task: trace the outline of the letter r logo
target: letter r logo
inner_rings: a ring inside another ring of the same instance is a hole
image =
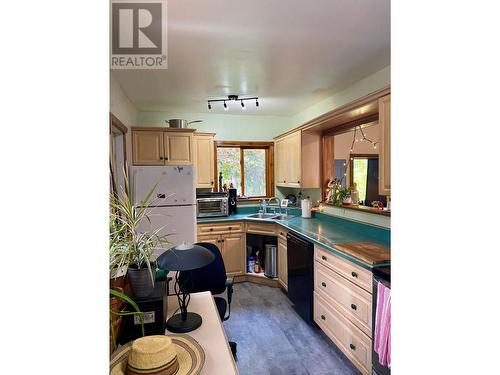
[[[112,3],[112,54],[161,54],[162,42],[162,3]]]

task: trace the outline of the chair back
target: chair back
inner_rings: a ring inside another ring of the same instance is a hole
[[[226,288],[226,272],[222,256],[219,249],[215,244],[206,242],[195,243],[205,248],[214,254],[215,258],[213,262],[208,265],[201,268],[189,271],[183,271],[179,273],[179,282],[187,292],[192,293],[205,291],[209,291],[213,294],[219,294],[224,292]]]

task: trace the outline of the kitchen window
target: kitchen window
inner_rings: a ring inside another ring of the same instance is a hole
[[[273,142],[239,142],[217,141],[215,143],[216,189],[218,190],[219,173],[222,173],[224,183],[228,189],[231,183],[237,190],[237,193],[240,198],[261,198],[273,196],[274,186],[274,180],[272,164],[273,156]]]

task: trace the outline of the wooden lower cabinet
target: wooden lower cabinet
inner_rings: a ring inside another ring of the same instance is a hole
[[[315,246],[314,277],[314,320],[327,335],[364,375],[371,375],[372,315],[372,291],[367,289],[371,284],[372,273],[371,272],[335,255],[319,246]]]
[[[371,339],[362,332],[332,306],[327,301],[321,294],[314,291],[314,320],[327,335],[363,374],[371,375]]]
[[[243,275],[245,272],[245,232],[235,233],[228,231],[228,232],[217,234],[198,235],[197,242],[206,242],[214,244],[218,247],[223,258],[227,276],[232,276]],[[199,225],[197,230],[200,231]]]
[[[288,271],[287,266],[288,268],[287,261],[287,242],[283,240],[279,236],[278,241],[278,280],[281,286],[286,290],[288,290]]]
[[[227,275],[240,275],[245,273],[245,262],[244,258],[245,242],[245,233],[236,233],[222,236],[223,246],[223,256]]]

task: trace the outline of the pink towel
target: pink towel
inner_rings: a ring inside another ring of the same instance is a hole
[[[381,283],[379,281],[377,291],[377,302],[375,326],[375,331],[374,348],[379,357],[379,363],[390,368],[391,360],[390,340],[391,324],[391,290]]]

